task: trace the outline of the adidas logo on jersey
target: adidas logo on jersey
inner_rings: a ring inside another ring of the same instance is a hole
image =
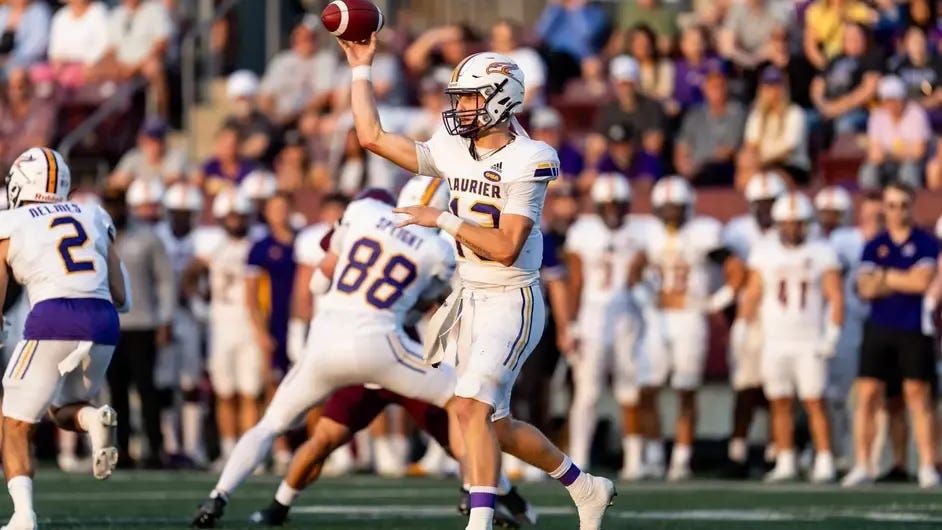
[[[502,162],[498,162],[494,164],[493,164],[490,169],[496,172],[498,172],[502,171]]]

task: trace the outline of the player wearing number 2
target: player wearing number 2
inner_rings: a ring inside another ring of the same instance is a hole
[[[70,171],[59,153],[47,148],[32,148],[20,155],[12,165],[6,182],[10,210],[0,213],[0,300],[7,290],[9,265],[16,280],[26,288],[31,307],[24,326],[23,339],[18,343],[3,378],[3,432],[2,453],[3,469],[15,511],[4,530],[32,530],[38,527],[32,504],[32,465],[28,440],[34,427],[48,411],[60,428],[90,434],[94,477],[108,479],[119,457],[114,442],[115,411],[109,406],[93,407],[88,402],[97,395],[119,336],[117,305],[124,311],[130,308],[130,295],[123,267],[112,245],[116,230],[104,210],[65,201],[70,189]]]
[[[825,240],[808,238],[814,214],[810,201],[801,193],[791,192],[779,197],[773,205],[772,215],[777,227],[778,237],[764,239],[751,250],[748,260],[748,278],[739,308],[740,318],[747,322],[758,316],[762,327],[763,347],[761,354],[761,369],[764,391],[770,402],[773,437],[777,451],[776,466],[765,478],[771,482],[797,479],[797,467],[794,447],[792,403],[796,395],[803,403],[808,415],[811,435],[817,453],[811,477],[812,482],[828,482],[834,480],[835,472],[830,446],[830,432],[823,397],[827,381],[827,362],[835,354],[842,324],[844,304],[840,265],[837,254]],[[743,332],[731,336],[731,348],[742,348]],[[831,312],[825,315],[827,306]]]
[[[461,285],[431,320],[426,341],[426,359],[433,363],[443,360],[442,339],[454,325],[458,327],[456,396],[449,407],[468,453],[467,465],[471,496],[468,530],[491,529],[502,448],[563,482],[577,504],[581,530],[597,530],[615,493],[612,481],[584,473],[534,427],[510,418],[510,394],[517,375],[544,330],[545,311],[539,291],[539,272],[542,256],[542,236],[538,227],[548,182],[559,176],[558,154],[547,144],[529,139],[513,116],[522,110],[525,82],[519,66],[506,56],[489,52],[470,55],[457,66],[445,91],[451,100],[451,108],[443,113],[444,126],[424,143],[382,130],[369,77],[376,46],[375,33],[367,43],[340,41],[352,70],[351,104],[358,141],[365,148],[414,173],[443,178],[451,190],[450,212],[427,206],[396,209],[407,216],[402,226],[413,224],[440,228],[456,239]]]
[[[365,192],[348,206],[340,222],[324,240],[329,249],[312,279],[312,290],[321,295],[322,306],[311,324],[310,335],[301,359],[290,370],[275,393],[263,418],[239,440],[226,464],[219,481],[195,518],[194,525],[203,528],[213,527],[223,511],[229,496],[264,458],[273,440],[283,433],[311,407],[321,403],[336,389],[350,385],[375,384],[401,395],[443,407],[452,396],[455,380],[451,369],[436,370],[422,363],[421,346],[409,338],[403,329],[406,313],[418,303],[437,301],[448,289],[455,265],[453,247],[435,230],[418,227],[399,228],[397,216],[392,212],[395,201],[387,191],[372,189]],[[438,180],[433,180],[422,198],[425,203],[434,199],[443,207],[447,202],[447,192]]]

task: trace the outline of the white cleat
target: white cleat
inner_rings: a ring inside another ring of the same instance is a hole
[[[118,420],[116,411],[107,404],[97,409],[98,421],[94,422],[88,429],[91,444],[92,466],[93,475],[96,479],[104,480],[110,477],[116,466],[118,459],[118,450],[115,443],[115,430]]]
[[[859,466],[854,466],[844,477],[841,483],[842,487],[856,487],[873,484],[874,478],[866,468]]]
[[[919,487],[924,489],[937,487],[940,483],[940,476],[936,469],[932,466],[925,466],[919,468],[918,475],[918,481]]]
[[[668,470],[666,479],[670,482],[679,482],[689,480],[692,476],[692,472],[689,466],[672,466]]]
[[[793,481],[798,478],[797,470],[793,468],[778,466],[774,468],[763,477],[763,481],[767,483],[777,483]]]
[[[71,474],[82,473],[86,473],[91,466],[89,461],[85,459],[80,459],[71,454],[59,454],[57,457],[57,464],[61,471]]]
[[[613,500],[617,493],[613,482],[605,477],[597,477],[592,475],[586,474],[586,479],[590,481],[591,492],[588,496],[576,502],[580,523],[579,530],[600,530],[604,515],[609,506],[613,506]]]
[[[638,466],[633,468],[623,468],[620,472],[619,476],[620,480],[628,482],[636,482],[645,479],[645,474],[643,466]]]
[[[829,460],[818,458],[815,462],[810,478],[810,482],[817,484],[820,484],[833,482],[836,478],[836,470],[834,466],[833,460]]]
[[[642,465],[641,474],[642,472],[642,478],[645,479],[660,480],[664,478],[665,473],[665,469],[663,464],[649,464],[647,465]]]
[[[38,524],[35,513],[23,514],[14,513],[7,524],[3,526],[0,530],[34,530],[38,529]]]

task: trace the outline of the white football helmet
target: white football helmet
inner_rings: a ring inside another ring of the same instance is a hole
[[[591,188],[590,193],[593,202],[597,204],[610,203],[628,203],[631,199],[631,189],[627,177],[620,173],[611,172],[599,174],[596,178]]]
[[[240,215],[250,215],[253,211],[253,206],[250,199],[243,193],[236,189],[225,189],[217,194],[213,202],[212,208],[213,216],[218,219],[222,219],[232,213]]]
[[[671,204],[692,206],[694,202],[694,193],[688,182],[685,178],[678,176],[667,176],[657,181],[652,190],[651,200],[653,208],[658,208],[667,204]]]
[[[810,222],[814,216],[814,210],[810,200],[803,194],[799,192],[789,192],[776,199],[772,209],[772,217],[775,222],[784,222],[795,221]]]
[[[753,202],[774,199],[787,191],[786,184],[779,175],[773,172],[766,172],[756,174],[749,179],[745,191],[745,196],[748,202]]]
[[[420,175],[416,175],[409,180],[402,189],[399,194],[397,202],[397,207],[417,206],[428,206],[442,210],[448,210],[450,195],[448,185],[440,178],[436,178]]]
[[[13,163],[10,169],[7,180],[7,197],[10,208],[18,208],[25,202],[53,203],[65,201],[68,197],[71,185],[71,177],[70,170],[63,158],[57,151],[44,147],[33,147],[22,153]]]
[[[843,187],[837,186],[830,186],[822,189],[815,195],[814,202],[814,206],[818,211],[829,210],[844,212],[848,212],[852,206],[852,200],[850,195]]]
[[[269,171],[262,169],[256,169],[245,176],[239,186],[240,191],[251,200],[266,200],[274,196],[277,190],[277,180],[274,174]]]
[[[524,74],[517,64],[510,58],[504,55],[492,52],[484,52],[468,56],[454,69],[451,79],[445,90],[451,101],[451,108],[443,113],[444,126],[449,134],[473,139],[481,132],[510,119],[513,115],[521,112],[524,99]],[[484,102],[473,109],[458,109],[459,95],[480,95]]]
[[[168,210],[178,210],[194,212],[200,212],[203,208],[203,197],[200,189],[190,184],[180,182],[171,186],[166,192],[164,196],[164,207]]]
[[[165,190],[162,181],[152,178],[140,178],[134,180],[127,189],[125,199],[128,206],[133,207],[155,204],[161,204]]]

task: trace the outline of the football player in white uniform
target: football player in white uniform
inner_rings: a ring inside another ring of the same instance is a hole
[[[748,260],[748,277],[740,306],[739,317],[749,323],[758,314],[763,330],[762,373],[764,391],[770,402],[773,436],[777,451],[776,466],[764,479],[770,482],[795,480],[798,470],[794,446],[792,402],[796,396],[801,400],[808,415],[811,434],[816,453],[811,479],[815,482],[831,482],[835,476],[834,460],[830,450],[830,432],[824,401],[828,361],[836,352],[843,316],[843,295],[838,257],[824,240],[809,238],[810,226],[815,216],[811,203],[802,193],[790,192],[776,200],[772,211],[779,236],[759,243],[750,253]],[[736,349],[746,339],[739,334],[730,338]]]
[[[372,383],[404,396],[443,406],[451,399],[455,383],[454,372],[448,368],[437,370],[422,363],[421,346],[410,339],[402,328],[407,312],[421,301],[437,301],[448,288],[455,264],[453,247],[435,231],[419,227],[398,228],[399,219],[392,211],[395,201],[385,190],[365,190],[362,198],[351,203],[330,238],[330,250],[320,264],[313,283],[317,292],[324,293],[324,306],[312,322],[311,333],[300,362],[293,366],[280,385],[262,419],[241,438],[226,463],[219,481],[192,523],[201,528],[213,527],[222,514],[228,498],[267,454],[273,440],[288,429],[312,407],[321,403],[335,390],[348,385]]]
[[[157,233],[167,248],[179,288],[177,304],[173,319],[171,343],[160,351],[155,372],[155,379],[163,400],[162,427],[166,453],[174,459],[177,454],[198,465],[206,465],[206,457],[202,445],[202,430],[203,414],[199,385],[202,375],[202,326],[195,313],[193,305],[198,303],[194,297],[187,296],[182,287],[183,272],[194,257],[194,238],[195,229],[203,210],[203,197],[200,188],[186,183],[176,183],[164,193],[163,203],[167,216],[166,222],[157,225]],[[178,410],[173,393],[178,388],[182,399],[182,404]],[[179,435],[176,427],[179,422],[180,428]]]
[[[194,233],[194,257],[184,272],[183,281],[185,292],[189,297],[197,294],[200,277],[207,273],[211,300],[209,315],[209,355],[207,361],[209,375],[217,400],[216,406],[217,424],[220,436],[221,456],[220,461],[225,461],[235,444],[237,436],[247,430],[258,421],[260,411],[259,402],[265,379],[264,370],[268,364],[255,339],[254,330],[245,301],[245,274],[247,258],[252,242],[248,236],[250,217],[253,212],[249,199],[236,189],[226,189],[217,194],[212,205],[212,213],[220,226],[200,227]]]
[[[628,290],[628,267],[635,253],[642,247],[643,223],[629,218],[631,193],[627,178],[621,174],[610,173],[597,175],[589,193],[597,211],[581,215],[567,232],[565,247],[569,269],[569,279],[576,321],[570,336],[578,343],[576,355],[571,357],[574,391],[569,420],[570,448],[573,461],[582,468],[589,468],[591,442],[596,428],[598,400],[611,372],[616,400],[622,406],[624,461],[622,477],[640,479],[641,470],[642,444],[637,406],[638,394],[633,367],[637,340],[640,334],[641,319]]]
[[[711,217],[693,216],[694,192],[683,177],[671,176],[659,180],[652,190],[652,206],[658,218],[645,232],[645,245],[632,262],[629,277],[632,294],[642,311],[645,325],[643,350],[637,368],[642,413],[653,432],[645,432],[648,437],[659,438],[656,403],[658,392],[669,381],[680,397],[674,446],[667,478],[672,481],[689,479],[696,420],[696,392],[701,384],[708,343],[708,315],[722,310],[733,302],[744,277],[743,262],[721,244],[721,223]],[[646,463],[652,472],[659,474],[664,459],[660,441],[655,439],[646,451]],[[723,267],[724,285],[711,294],[710,279],[712,266]],[[648,287],[652,282],[658,294],[652,297]],[[643,282],[646,273],[653,277],[651,282]]]
[[[815,235],[828,240],[833,232],[845,225],[852,210],[853,205],[850,195],[842,186],[828,186],[818,191],[814,198],[814,206],[816,211],[817,229]]]
[[[113,432],[118,420],[113,409],[107,405],[97,408],[89,404],[98,392],[118,340],[119,326],[116,305],[122,310],[130,309],[130,295],[122,265],[113,247],[115,229],[106,213],[99,207],[87,208],[66,200],[71,185],[70,170],[59,153],[49,148],[30,148],[14,161],[7,178],[7,194],[11,209],[0,213],[0,297],[4,297],[9,279],[7,265],[26,290],[31,305],[22,336],[4,373],[2,463],[14,511],[4,530],[32,530],[38,527],[32,500],[33,466],[29,449],[33,428],[48,412],[61,429],[90,433],[94,477],[101,479],[109,478],[119,458]]]
[[[538,287],[542,240],[539,224],[548,182],[559,176],[558,154],[547,144],[530,139],[514,118],[523,105],[524,81],[520,68],[509,57],[489,52],[470,55],[455,68],[446,90],[452,106],[443,113],[444,126],[424,143],[384,130],[378,116],[370,79],[376,40],[375,33],[368,44],[339,41],[351,67],[351,108],[360,145],[413,173],[445,178],[451,190],[450,212],[421,205],[397,210],[409,216],[404,223],[438,228],[455,237],[462,284],[432,319],[427,333],[426,356],[431,363],[443,359],[442,339],[453,325],[458,325],[456,400],[451,407],[468,453],[472,505],[468,530],[491,529],[501,449],[549,473],[567,487],[577,506],[582,530],[596,530],[615,493],[611,480],[586,474],[533,426],[510,418],[509,396],[521,366],[538,341],[545,323],[545,311]]]
[[[738,350],[729,349],[729,362],[731,383],[735,393],[733,416],[733,428],[728,447],[728,456],[732,465],[730,469],[731,477],[746,478],[749,472],[747,461],[748,451],[747,436],[757,408],[764,403],[760,365],[761,347],[761,327],[758,320],[744,330],[737,329],[746,324],[738,320],[733,323],[736,333],[747,333],[749,340]],[[721,237],[724,245],[745,262],[751,249],[760,241],[775,233],[771,211],[775,199],[787,191],[785,183],[775,172],[755,174],[747,183],[745,193],[751,212],[733,219],[725,226]]]

